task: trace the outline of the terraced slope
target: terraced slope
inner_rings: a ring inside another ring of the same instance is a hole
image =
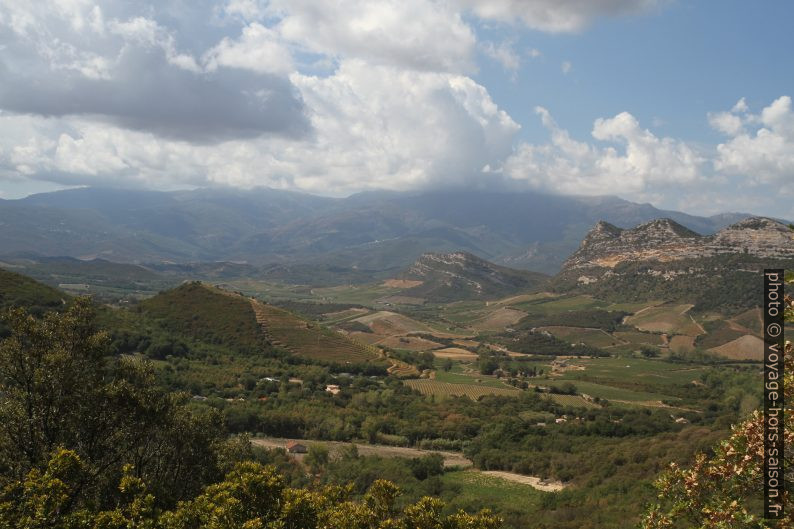
[[[321,327],[297,316],[283,309],[252,299],[250,301],[256,321],[267,340],[273,345],[294,353],[314,360],[339,363],[356,363],[372,361],[378,359],[380,353],[376,348],[350,340],[336,332]]]

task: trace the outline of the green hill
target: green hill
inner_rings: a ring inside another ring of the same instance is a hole
[[[447,254],[425,253],[399,277],[417,284],[403,291],[400,295],[422,298],[431,302],[447,302],[471,299],[498,299],[506,296],[538,289],[549,277],[540,273],[513,269],[496,265],[467,252],[460,251]]]
[[[141,303],[140,310],[171,333],[209,344],[220,345],[236,351],[251,354],[261,352],[268,348],[248,299],[198,282],[188,282],[174,289],[163,292]]]
[[[51,310],[63,306],[65,301],[70,297],[56,289],[40,283],[26,276],[0,268],[0,309],[12,307],[26,307],[35,313],[40,313],[46,310]]]

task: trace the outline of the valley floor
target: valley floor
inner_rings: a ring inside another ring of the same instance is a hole
[[[441,455],[444,459],[444,468],[458,470],[468,469],[469,473],[477,473],[520,484],[528,485],[538,490],[546,492],[556,492],[564,489],[566,485],[560,481],[546,480],[537,477],[502,471],[482,471],[472,468],[473,462],[462,454],[454,452],[433,450],[362,443],[350,443],[330,441],[315,441],[303,439],[294,439],[271,437],[259,437],[251,440],[254,445],[269,449],[286,449],[287,444],[291,442],[300,442],[309,447],[314,444],[323,445],[330,449],[331,453],[338,452],[340,448],[345,447],[355,446],[360,456],[376,456],[386,458],[414,458],[434,454]],[[296,460],[301,461],[307,454],[291,454]]]

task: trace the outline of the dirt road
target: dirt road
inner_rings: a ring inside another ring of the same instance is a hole
[[[329,441],[314,441],[308,440],[265,437],[252,439],[253,444],[266,448],[284,448],[289,441],[298,441],[310,447],[314,444],[321,444],[326,446],[332,454],[343,447],[355,444],[360,455],[369,456],[415,458],[430,454],[440,454],[444,459],[444,467],[449,468],[465,468],[512,482],[528,485],[538,490],[549,492],[555,492],[563,489],[566,485],[562,482],[546,480],[536,477],[501,471],[481,471],[471,468],[474,463],[463,455],[455,452],[417,449],[413,448],[357,443],[349,443]],[[292,454],[296,459],[301,460],[306,454]]]

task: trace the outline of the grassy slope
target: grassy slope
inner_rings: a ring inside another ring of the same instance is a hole
[[[28,307],[34,310],[46,310],[60,307],[70,297],[56,289],[40,283],[28,277],[0,268],[0,308],[6,308],[14,306]]]
[[[191,282],[160,294],[140,304],[141,310],[147,315],[156,320],[169,331],[207,343],[222,345],[234,350],[247,353],[254,353],[262,350],[266,345],[250,304],[246,298],[240,296],[227,294],[222,291],[197,282]]]

